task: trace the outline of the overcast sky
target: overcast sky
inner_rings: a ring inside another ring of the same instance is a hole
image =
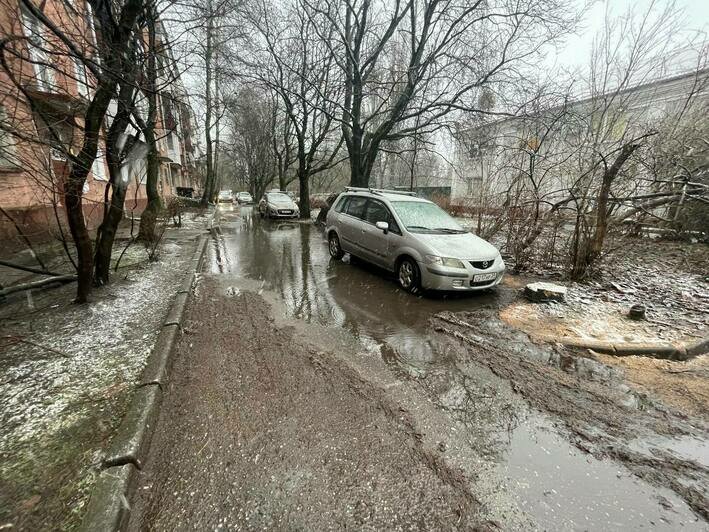
[[[548,57],[549,62],[555,62],[560,66],[577,67],[586,65],[590,54],[593,37],[603,25],[605,10],[609,9],[612,15],[623,15],[632,7],[640,12],[644,12],[652,2],[648,0],[602,0],[595,3],[587,14],[583,21],[584,28],[579,34],[568,39],[564,46],[560,47],[556,57]],[[709,0],[676,0],[676,5],[685,12],[686,22],[686,29],[691,30],[709,31]],[[659,11],[665,4],[665,0],[655,0]],[[576,0],[580,8],[585,4],[586,0]]]

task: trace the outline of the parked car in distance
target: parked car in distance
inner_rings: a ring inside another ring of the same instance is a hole
[[[253,199],[250,193],[248,192],[242,191],[244,192],[238,192],[236,195],[236,199],[239,204],[249,204],[253,203]]]
[[[283,192],[279,191],[273,191],[265,193],[259,204],[258,209],[261,216],[271,218],[296,218],[300,216],[300,212],[296,203],[292,200],[290,196]]]
[[[493,245],[465,230],[449,215],[434,203],[407,192],[349,187],[335,201],[326,218],[326,231],[330,255],[339,260],[345,252],[395,273],[400,286],[410,292],[426,289],[449,291],[471,291],[491,288],[500,283],[505,271],[505,264],[498,250]]]
[[[233,195],[231,190],[221,190],[218,195],[218,200],[217,198],[218,203],[222,203],[226,202],[233,203]]]

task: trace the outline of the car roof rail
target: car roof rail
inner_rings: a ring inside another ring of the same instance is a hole
[[[419,196],[415,191],[410,191],[390,189],[384,189],[364,187],[359,187],[345,186],[345,192],[367,192],[378,195],[387,194],[396,194],[412,196]]]

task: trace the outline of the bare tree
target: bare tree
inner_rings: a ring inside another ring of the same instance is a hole
[[[544,44],[571,30],[577,18],[570,4],[563,0],[548,2],[525,0],[514,2],[493,2],[481,0],[399,0],[383,3],[361,0],[334,2],[327,0],[303,0],[308,16],[318,21],[314,26],[327,44],[344,79],[345,94],[340,106],[340,120],[350,162],[352,185],[367,186],[382,143],[406,137],[416,131],[435,131],[449,114],[457,110],[476,110],[478,94],[486,87],[497,87],[519,77],[516,68],[539,51]],[[384,76],[388,69],[395,76]]]
[[[233,151],[237,171],[243,176],[243,180],[249,184],[249,188],[256,198],[260,198],[274,180],[276,169],[276,160],[272,151],[274,130],[270,123],[273,116],[273,106],[274,102],[270,95],[252,88],[242,88],[233,99],[227,100],[225,104],[231,135],[228,143]]]
[[[475,159],[489,158],[494,162],[486,178],[498,192],[498,204],[505,213],[497,227],[508,223],[508,248],[515,256],[518,268],[526,267],[538,238],[550,228],[572,222],[571,238],[566,239],[569,276],[582,279],[602,255],[608,232],[621,221],[634,216],[659,214],[656,209],[674,201],[701,201],[707,189],[684,176],[701,172],[701,164],[695,159],[693,171],[685,172],[665,158],[660,166],[653,152],[660,145],[667,145],[676,134],[678,122],[692,114],[695,121],[706,107],[707,72],[705,43],[698,43],[692,52],[699,60],[692,70],[672,78],[665,66],[676,64],[691,50],[676,44],[681,25],[680,14],[670,3],[661,9],[654,2],[639,15],[632,10],[620,18],[607,17],[605,28],[596,41],[587,74],[577,76],[576,83],[556,89],[543,85],[530,105],[524,108],[521,116],[475,127],[463,135],[469,143],[476,137],[485,137],[485,142],[472,142],[487,147],[475,155]]]
[[[136,23],[143,9],[143,0],[126,0],[118,3],[101,0],[88,0],[91,12],[88,18],[95,29],[97,41],[87,45],[88,28],[83,25],[76,34],[66,30],[77,26],[58,24],[44,4],[38,6],[30,0],[21,0],[23,17],[16,20],[27,20],[31,26],[30,32],[47,38],[31,40],[21,33],[10,32],[11,37],[2,40],[0,61],[23,105],[38,117],[46,136],[66,160],[67,170],[62,185],[62,195],[70,233],[76,248],[78,282],[76,302],[86,302],[93,283],[93,245],[84,218],[82,197],[87,176],[96,158],[106,114],[122,75],[124,65],[122,55],[136,30]],[[62,92],[61,86],[54,83],[57,77],[66,76],[66,65],[68,61],[76,62],[89,71],[94,85],[93,90],[86,93],[87,104],[80,114],[82,126],[80,138],[74,138],[74,130],[68,131],[65,122],[56,120],[56,116],[47,107],[40,88],[45,85],[55,92]],[[34,79],[39,91],[29,88],[23,81],[27,72],[22,63],[35,65]],[[71,13],[63,13],[67,19],[71,19]],[[86,50],[99,51],[95,55]]]
[[[278,9],[263,2],[257,6],[250,5],[245,17],[264,42],[253,44],[249,55],[242,55],[246,69],[242,74],[265,85],[277,95],[288,124],[282,125],[284,135],[292,134],[295,176],[299,184],[300,208],[301,217],[310,218],[310,177],[335,166],[342,141],[338,123],[335,118],[340,87],[334,66],[335,61],[327,45],[317,36],[333,30],[327,27],[316,28],[315,24],[321,22],[308,16],[300,5],[290,5]],[[282,146],[289,146],[286,137]]]

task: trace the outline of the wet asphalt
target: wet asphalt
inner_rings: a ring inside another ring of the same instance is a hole
[[[443,311],[476,313],[484,320],[518,296],[512,282],[493,291],[472,294],[412,296],[400,290],[390,274],[356,260],[331,261],[322,231],[306,221],[262,221],[250,207],[222,207],[220,229],[213,234],[206,267],[191,306],[153,446],[133,504],[131,530],[206,529],[403,529],[634,530],[707,530],[706,526],[673,491],[647,484],[615,461],[595,459],[572,444],[557,419],[530,406],[499,373],[478,364],[461,362],[460,346],[434,339],[430,329],[433,316]]]

